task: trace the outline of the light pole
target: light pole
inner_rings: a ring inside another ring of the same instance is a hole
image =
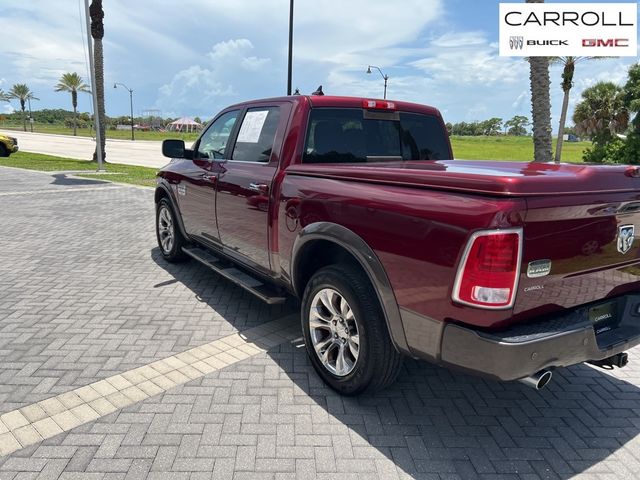
[[[293,27],[294,5],[294,0],[290,0],[289,25],[289,34],[288,57],[288,71],[287,94],[288,96],[291,95],[292,89],[292,66],[293,44]]]
[[[133,104],[132,100],[133,90],[129,88],[125,85],[122,83],[118,82],[114,83],[114,89],[116,89],[118,85],[122,86],[124,88],[129,91],[130,97],[130,106],[131,126],[131,141],[135,140],[134,135],[134,123],[133,108]]]
[[[385,75],[379,67],[375,66],[369,65],[366,74],[371,74],[372,73],[371,68],[374,68],[378,70],[384,80],[384,97],[382,98],[386,99],[387,85],[388,79],[389,79],[388,75]]]

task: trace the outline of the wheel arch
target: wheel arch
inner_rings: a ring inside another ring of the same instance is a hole
[[[329,222],[318,222],[309,225],[300,231],[294,243],[292,252],[291,273],[291,281],[293,289],[296,295],[301,298],[307,283],[315,271],[324,266],[335,263],[352,262],[365,273],[373,286],[382,309],[391,339],[396,349],[403,353],[410,354],[402,322],[399,308],[390,282],[383,266],[376,254],[366,242],[354,232],[340,225]]]
[[[169,187],[162,183],[159,183],[155,190],[154,196],[154,200],[156,207],[163,198],[167,198],[175,214],[176,219],[179,228],[181,232],[185,239],[189,238],[185,229],[181,213],[177,203],[172,192]]]

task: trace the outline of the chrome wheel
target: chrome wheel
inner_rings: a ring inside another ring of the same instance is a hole
[[[160,244],[162,249],[165,254],[170,254],[174,245],[175,235],[174,226],[172,216],[167,207],[163,205],[160,209],[158,216],[158,235]]]
[[[332,374],[342,377],[352,372],[358,359],[359,351],[359,336],[358,327],[352,309],[342,295],[334,289],[324,288],[315,295],[311,303],[309,314],[309,330],[313,347],[323,366]]]

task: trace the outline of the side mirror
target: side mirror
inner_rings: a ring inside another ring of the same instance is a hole
[[[167,139],[162,141],[162,153],[165,157],[174,158],[186,158],[185,153],[185,144],[183,140],[173,139]]]

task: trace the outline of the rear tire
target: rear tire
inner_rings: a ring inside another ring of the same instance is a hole
[[[7,157],[9,156],[9,152],[5,145],[1,143],[0,144],[0,157]]]
[[[307,284],[301,304],[303,333],[308,354],[312,364],[319,375],[330,387],[344,395],[356,395],[363,392],[383,389],[394,382],[400,370],[403,357],[393,346],[382,311],[373,287],[364,273],[350,265],[332,265],[318,270]]]
[[[182,262],[190,258],[183,252],[182,247],[187,246],[188,243],[181,232],[172,206],[170,202],[167,198],[162,198],[156,207],[156,234],[159,247],[163,257],[169,262],[174,263]]]

